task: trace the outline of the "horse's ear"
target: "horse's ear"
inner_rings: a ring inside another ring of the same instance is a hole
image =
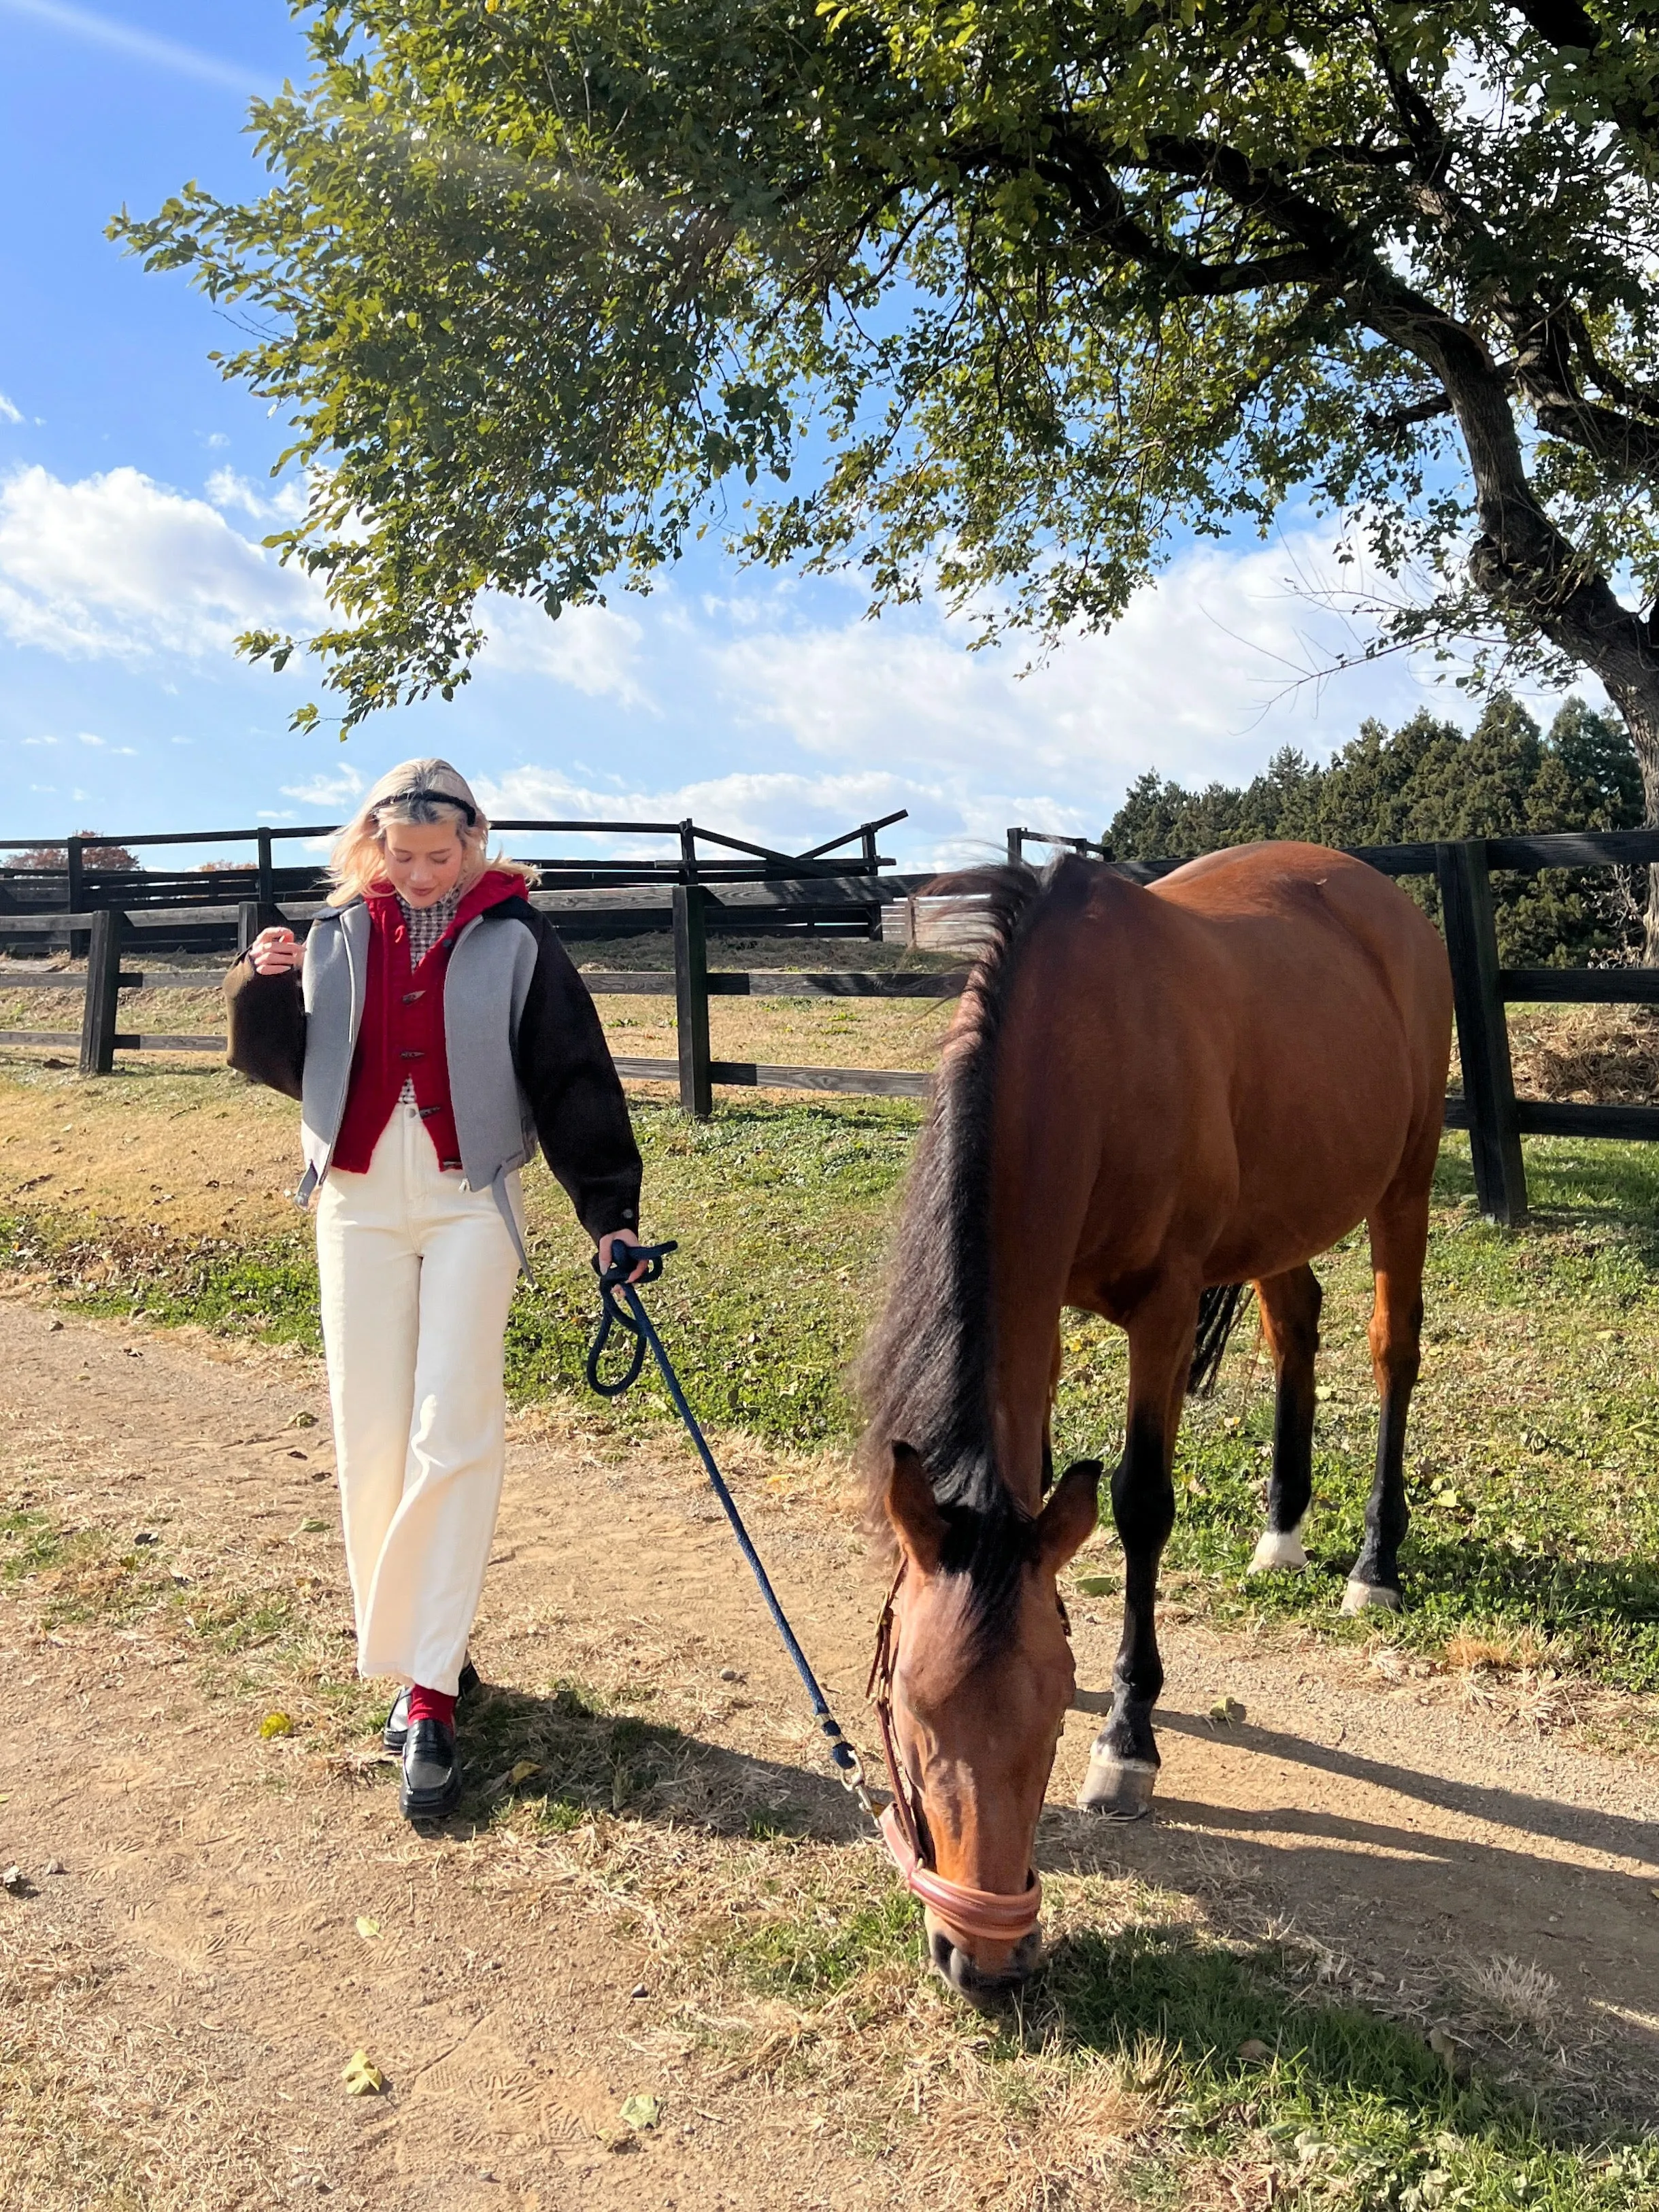
[[[1103,1468],[1099,1460],[1085,1460],[1073,1463],[1056,1484],[1037,1522],[1038,1554],[1043,1565],[1056,1572],[1073,1557],[1093,1531],[1098,1517],[1098,1485]]]
[[[886,1512],[906,1556],[926,1575],[938,1570],[945,1536],[945,1522],[919,1454],[906,1443],[896,1442],[891,1446],[890,1474],[886,1498]]]

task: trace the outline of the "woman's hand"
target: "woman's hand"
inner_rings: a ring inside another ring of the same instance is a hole
[[[598,1252],[599,1271],[602,1275],[609,1271],[612,1263],[613,1248],[638,1245],[639,1238],[631,1230],[620,1230],[605,1236],[599,1241]],[[647,1262],[640,1261],[628,1279],[631,1282],[640,1281],[647,1272]]]
[[[303,948],[289,927],[270,927],[261,932],[249,947],[248,957],[256,972],[263,975],[281,974],[299,967],[303,962]]]

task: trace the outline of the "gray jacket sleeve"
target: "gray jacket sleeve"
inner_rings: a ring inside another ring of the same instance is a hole
[[[246,954],[229,969],[225,981],[228,1036],[228,1062],[252,1081],[280,1091],[298,1101],[301,1097],[306,1039],[306,1023],[301,977],[297,970],[261,976]]]

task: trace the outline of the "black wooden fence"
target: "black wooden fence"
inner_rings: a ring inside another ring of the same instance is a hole
[[[728,927],[744,930],[815,913],[828,897],[860,902],[872,896],[869,881],[815,878],[809,881],[670,884],[608,892],[534,891],[533,903],[563,924],[585,932],[592,922],[595,896],[617,902],[599,908],[600,916],[625,909],[633,927],[656,927],[672,933],[674,966],[660,970],[584,971],[584,981],[596,996],[672,996],[676,1003],[678,1059],[616,1058],[623,1078],[675,1084],[686,1112],[701,1118],[710,1114],[714,1085],[920,1098],[927,1096],[931,1078],[915,1071],[809,1067],[713,1060],[708,1010],[712,997],[735,996],[936,1000],[957,995],[966,974],[711,970],[708,965],[708,910],[717,904]],[[7,924],[38,939],[87,933],[88,946],[85,977],[41,969],[20,973],[0,963],[0,997],[16,988],[84,992],[81,1031],[0,1030],[0,1043],[76,1048],[82,1074],[108,1074],[118,1053],[222,1053],[225,1036],[123,1030],[119,1025],[120,993],[215,989],[225,970],[142,966],[141,937],[166,929],[168,917],[142,909],[100,908],[92,912],[18,919]],[[314,902],[246,902],[238,909],[238,939],[243,948],[264,925],[282,920],[302,930],[320,909]],[[928,878],[884,877],[878,890],[883,903],[899,908]]]
[[[1516,1098],[1504,1008],[1518,1003],[1659,1004],[1659,970],[1636,968],[1504,969],[1499,963],[1491,890],[1492,872],[1639,866],[1659,861],[1659,830],[1503,838],[1360,848],[1356,855],[1389,876],[1432,875],[1437,882],[1453,977],[1463,1091],[1447,1098],[1447,1126],[1469,1131],[1478,1200],[1487,1217],[1511,1226],[1525,1220],[1528,1204],[1522,1137],[1539,1133],[1645,1141],[1659,1139],[1659,1104],[1583,1104]],[[653,883],[612,889],[538,890],[534,902],[574,932],[586,931],[596,912],[672,934],[672,969],[586,973],[596,995],[672,995],[677,1006],[677,1060],[617,1058],[624,1078],[675,1083],[688,1114],[707,1116],[716,1085],[923,1098],[931,1078],[911,1071],[811,1068],[713,1060],[708,1013],[712,997],[737,995],[927,1000],[957,995],[964,973],[825,973],[710,970],[707,958],[711,908],[732,929],[788,923],[826,901],[876,903],[889,934],[925,943],[915,923],[928,878],[870,875],[843,879]],[[122,1031],[117,1025],[120,991],[212,988],[221,972],[128,965],[143,936],[167,925],[165,913],[108,908],[46,916],[6,916],[3,929],[43,936],[90,933],[81,1032],[0,1031],[0,1042],[76,1046],[82,1073],[108,1073],[117,1051],[222,1051],[224,1038]],[[319,909],[315,903],[246,901],[237,910],[240,944],[278,916],[302,927]],[[26,976],[0,969],[0,992],[21,987],[63,989],[68,978],[38,969]],[[1182,862],[1111,862],[1137,881],[1153,882]],[[1009,843],[1056,842],[1011,831]]]
[[[270,914],[280,905],[321,899],[328,889],[325,871],[314,861],[298,867],[277,866],[278,843],[332,836],[338,824],[113,836],[83,834],[52,844],[0,840],[0,854],[28,854],[27,866],[0,866],[0,947],[27,936],[29,924],[50,914],[59,927],[96,909],[160,911],[167,921],[165,941],[179,949],[218,949],[229,942],[237,908],[251,902]],[[674,823],[512,819],[492,823],[492,832],[666,842],[670,853],[609,857],[581,853],[537,857],[544,885],[599,892],[634,885],[647,890],[678,884],[810,883],[827,888],[818,901],[750,918],[755,926],[867,935],[879,921],[876,905],[853,894],[893,864],[878,851],[878,832],[907,817],[901,809],[799,854],[787,854],[684,820]],[[112,868],[105,863],[118,848],[223,848],[252,844],[255,856],[248,863],[202,867]],[[627,902],[593,917],[595,933],[625,934],[632,921]],[[87,933],[78,926],[68,931],[71,952],[85,955]],[[64,852],[63,866],[36,865],[56,848]]]

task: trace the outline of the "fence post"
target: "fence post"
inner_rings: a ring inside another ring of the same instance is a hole
[[[1006,843],[1007,860],[1010,866],[1018,866],[1023,864],[1024,833],[1024,828],[1008,827],[1006,833]]]
[[[1478,1202],[1484,1215],[1504,1226],[1520,1226],[1528,1215],[1526,1176],[1518,1127],[1505,1010],[1498,988],[1499,963],[1485,841],[1436,845],[1436,874],[1453,983],[1457,1032]]]
[[[269,830],[262,829],[258,832],[257,847],[258,853],[256,892],[258,902],[261,907],[269,908],[276,904],[271,834]]]
[[[105,908],[94,913],[90,935],[78,1072],[83,1076],[106,1075],[112,1071],[118,1013],[120,971],[125,917],[118,908]]]
[[[83,843],[80,838],[72,836],[66,841],[66,909],[70,915],[83,910],[84,895]],[[70,958],[84,956],[88,947],[86,932],[71,930],[66,940]]]
[[[692,1118],[707,1119],[712,1113],[706,916],[708,891],[704,885],[677,884],[672,892],[672,912],[680,1106]]]

